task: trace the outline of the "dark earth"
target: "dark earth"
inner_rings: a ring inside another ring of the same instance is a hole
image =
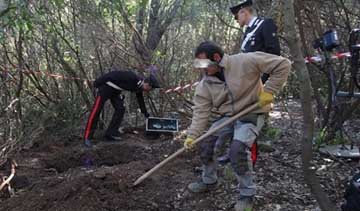
[[[14,158],[18,165],[15,178],[12,182],[12,186],[15,190],[15,195],[10,197],[5,189],[0,196],[0,211],[71,210],[77,211],[122,210],[164,210],[200,211],[233,210],[237,195],[235,178],[228,166],[219,168],[219,173],[222,177],[216,190],[202,194],[193,194],[188,192],[186,188],[189,183],[198,179],[200,175],[199,167],[200,161],[196,152],[186,152],[136,187],[132,187],[132,183],[139,177],[158,163],[182,147],[183,138],[162,135],[159,139],[151,140],[146,138],[140,128],[130,128],[124,135],[124,141],[117,143],[108,143],[98,140],[94,141],[95,146],[90,149],[84,148],[80,134],[71,133],[56,137],[44,134],[30,147],[19,152]],[[295,211],[302,210],[313,211],[320,210],[308,187],[304,183],[301,166],[301,139],[302,129],[300,104],[290,102],[288,108],[290,116],[282,106],[277,106],[271,114],[271,126],[278,129],[279,133],[270,138],[262,135],[260,142],[271,142],[271,147],[262,149],[255,169],[257,177],[258,192],[255,203],[255,210],[268,211]],[[317,170],[317,175],[321,179],[322,185],[333,201],[340,207],[347,182],[359,166],[359,162],[355,160],[342,159],[321,155],[315,150],[313,163]],[[359,140],[360,123],[352,120],[347,123],[347,131],[355,140]],[[3,166],[2,173],[6,172],[6,167]]]

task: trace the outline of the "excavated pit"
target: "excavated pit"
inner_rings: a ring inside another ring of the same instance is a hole
[[[55,169],[59,173],[65,172],[71,168],[84,167],[112,166],[121,164],[125,164],[134,161],[140,160],[146,158],[143,153],[144,149],[138,146],[132,146],[125,144],[102,144],[92,148],[87,148],[83,147],[79,149],[80,148],[75,148],[70,151],[59,151],[44,160],[44,165],[46,169]]]

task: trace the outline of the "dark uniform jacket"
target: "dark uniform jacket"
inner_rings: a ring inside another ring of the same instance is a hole
[[[252,25],[247,28],[244,35],[241,51],[245,53],[250,52],[260,51],[276,55],[280,55],[280,46],[277,34],[277,27],[272,19],[262,19],[257,17],[253,22]]]
[[[147,113],[143,95],[143,91],[142,87],[143,83],[143,79],[136,75],[134,72],[130,71],[119,71],[115,70],[107,73],[102,76],[98,78],[94,81],[94,87],[99,88],[102,86],[110,86],[111,94],[117,95],[121,94],[121,91],[124,90],[134,92],[136,93],[138,103],[142,113]],[[119,88],[123,89],[121,90],[120,90],[111,86],[112,85],[107,82],[110,82],[115,85]]]
[[[276,55],[280,55],[280,46],[277,34],[277,27],[272,19],[263,19],[256,17],[255,19],[247,29],[246,29],[241,47],[241,52],[245,53],[259,51]],[[264,84],[269,77],[269,74],[263,74],[262,78],[261,78]]]

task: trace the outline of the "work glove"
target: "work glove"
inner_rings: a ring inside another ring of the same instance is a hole
[[[147,111],[145,114],[144,112],[144,117],[147,118],[151,117],[150,116],[150,115]]]
[[[273,102],[274,99],[273,94],[268,92],[262,91],[259,96],[258,103],[259,107],[263,107]]]
[[[194,139],[190,137],[187,137],[184,142],[184,148],[187,149],[192,149],[193,147],[193,145]]]

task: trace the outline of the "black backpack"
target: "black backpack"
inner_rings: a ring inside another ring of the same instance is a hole
[[[346,203],[341,206],[342,210],[343,211],[360,211],[360,173],[359,173],[355,175],[350,182],[350,184],[346,190],[345,195]]]

